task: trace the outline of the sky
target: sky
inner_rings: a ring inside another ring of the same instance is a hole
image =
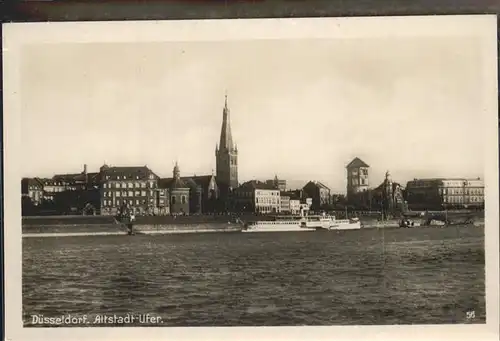
[[[394,181],[402,183],[421,177],[483,177],[483,101],[482,56],[477,39],[457,36],[429,37],[409,38],[248,40],[201,42],[87,43],[32,44],[23,48],[20,75],[23,176],[51,176],[56,173],[78,173],[87,163],[89,171],[96,171],[104,163],[115,166],[146,165],[163,178],[171,176],[174,163],[178,161],[182,176],[209,174],[215,169],[215,147],[220,135],[224,95],[227,90],[232,133],[239,150],[239,181],[278,177],[297,183],[309,180],[322,181],[335,192],[345,192],[346,182],[345,166],[356,156],[370,165],[370,186],[377,187],[388,169]]]

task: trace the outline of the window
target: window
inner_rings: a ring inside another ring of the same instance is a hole
[[[105,184],[107,183],[103,184],[103,188],[107,188],[107,184]]]
[[[131,197],[133,196],[133,191],[128,191],[128,196]]]
[[[141,192],[139,191],[135,191],[135,196],[140,196],[141,194]]]
[[[175,205],[176,203],[176,197],[174,196],[173,195],[171,199],[172,205]]]
[[[136,205],[139,205],[139,200],[136,200]]]
[[[140,185],[137,181],[135,184],[135,188],[140,188]]]
[[[116,202],[117,206],[120,206],[120,200],[117,200]]]
[[[184,204],[186,203],[186,198],[187,197],[183,196],[181,198],[181,203]]]
[[[120,183],[116,183],[116,188],[120,188]]]
[[[122,192],[117,191],[119,192],[116,192],[116,197],[120,197],[121,193]]]
[[[120,176],[117,176],[117,179],[120,180]]]
[[[141,191],[141,196],[146,196],[146,191]]]
[[[146,188],[146,183],[145,182],[141,182],[141,188]]]

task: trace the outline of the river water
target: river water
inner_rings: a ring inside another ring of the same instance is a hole
[[[37,317],[85,316],[85,325],[79,319],[77,326],[124,326],[123,321],[96,319],[97,316],[157,316],[158,321],[135,321],[126,325],[198,326],[348,325],[485,322],[484,227],[448,227],[409,229],[372,229],[330,232],[242,233],[215,233],[180,235],[92,236],[85,237],[23,238],[23,317],[25,326],[56,326],[36,323]]]

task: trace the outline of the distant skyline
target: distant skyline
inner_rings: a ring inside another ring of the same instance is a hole
[[[327,39],[266,40],[199,42],[99,43],[74,44],[32,45],[23,49],[21,64],[22,138],[22,176],[51,176],[56,173],[78,173],[86,163],[90,171],[97,171],[104,162],[113,166],[146,165],[162,177],[170,177],[176,160],[183,176],[210,174],[215,168],[215,147],[219,140],[225,94],[227,90],[233,138],[239,149],[239,181],[273,179],[276,173],[279,178],[296,181],[316,180],[326,184],[335,192],[345,192],[345,166],[356,156],[370,165],[370,186],[378,186],[388,169],[394,180],[403,184],[417,177],[483,177],[483,86],[480,41],[475,37],[417,37],[411,38]]]

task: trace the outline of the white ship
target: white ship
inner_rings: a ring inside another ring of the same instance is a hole
[[[265,220],[247,223],[241,232],[285,232],[296,231],[300,232],[311,231],[315,231],[317,228],[302,227],[301,223],[304,217],[298,216],[279,216],[274,218],[274,220],[267,221]]]
[[[321,215],[323,216],[311,216],[305,217],[305,219],[301,221],[301,228],[311,228],[327,230],[344,230],[361,229],[361,224],[358,218],[348,219],[336,219],[335,216]]]
[[[279,232],[294,231],[301,232],[323,230],[336,230],[359,229],[362,227],[358,219],[346,220],[337,220],[334,216],[320,215],[316,216],[310,215],[312,216],[289,216],[275,217],[275,219],[270,221],[258,221],[246,224],[242,231],[243,232]]]

